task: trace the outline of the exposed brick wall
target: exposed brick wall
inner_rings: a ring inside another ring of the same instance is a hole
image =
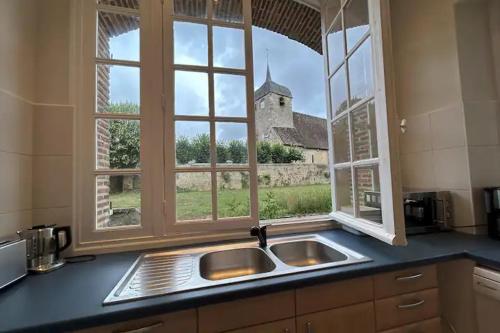
[[[96,180],[96,226],[98,229],[109,225],[110,217],[110,203],[109,199],[110,191],[110,176],[99,176]],[[109,125],[109,121],[104,119],[98,119],[96,122],[96,151],[97,168],[109,168],[110,138]],[[109,103],[110,89],[109,90],[110,70],[108,65],[98,65],[96,71],[96,79],[97,85],[96,90],[97,108],[97,112],[103,112]],[[109,36],[101,24],[98,36],[98,56],[102,58],[107,58],[110,56],[109,45]]]

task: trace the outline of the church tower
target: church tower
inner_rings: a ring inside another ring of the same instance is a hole
[[[266,80],[260,88],[256,91],[254,96],[255,104],[256,130],[257,140],[262,141],[269,140],[271,135],[271,131],[273,127],[286,127],[293,128],[294,126],[293,120],[292,101],[293,98],[291,92],[288,88],[277,83],[272,80],[270,68],[268,62],[267,69]]]

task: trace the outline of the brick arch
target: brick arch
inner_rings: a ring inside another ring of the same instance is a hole
[[[281,34],[304,45],[321,54],[322,54],[321,27],[321,20],[320,13],[312,8],[292,0],[252,0],[252,25],[259,27]]]
[[[321,19],[320,14],[317,10],[293,0],[252,0],[252,25],[269,30],[283,35],[304,45],[321,54],[322,53],[321,30]],[[138,22],[133,20],[128,21],[123,17],[109,16],[109,21],[107,25],[111,36],[115,36],[127,31],[135,29]],[[200,6],[200,0],[174,0],[175,8],[185,8],[185,11],[190,13],[195,16],[205,11],[204,6]],[[138,8],[139,4],[139,0],[101,0],[101,4],[116,5],[131,8]],[[222,3],[225,7],[220,10],[229,17],[233,17],[233,13],[242,1],[247,0],[227,0]]]

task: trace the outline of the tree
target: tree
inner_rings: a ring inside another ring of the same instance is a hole
[[[273,163],[282,163],[287,164],[292,163],[298,161],[304,161],[304,157],[302,152],[298,149],[293,147],[286,147],[281,144],[273,144],[271,147],[271,159]]]
[[[237,163],[239,164],[243,163],[247,163],[247,150],[246,143],[243,142],[239,140],[233,140],[231,141],[230,141],[227,148],[231,159],[233,163]]]
[[[286,150],[284,146],[280,144],[273,144],[271,147],[271,158],[273,163],[285,163]]]
[[[105,107],[104,112],[108,113],[117,114],[139,114],[139,105],[131,103],[111,103]]]
[[[110,144],[110,164],[111,168],[124,169],[131,169],[139,167],[140,157],[140,128],[139,121],[135,120],[109,120]]]
[[[209,163],[210,161],[210,138],[208,134],[201,134],[197,136],[192,140],[192,149],[193,157],[196,163]]]
[[[272,160],[272,150],[271,145],[269,142],[263,141],[259,141],[257,144],[257,159],[258,163],[263,164],[270,163]]]
[[[178,138],[176,142],[176,155],[177,163],[182,164],[187,164],[192,161],[194,160],[193,152],[190,140],[186,137],[182,136],[183,137]]]
[[[217,143],[216,151],[217,155],[217,163],[226,163],[230,158],[228,150],[225,143],[226,142],[220,141],[218,142]]]
[[[287,153],[285,159],[285,163],[292,163],[298,161],[304,162],[304,156],[302,152],[298,149],[294,147],[290,147],[287,149]]]

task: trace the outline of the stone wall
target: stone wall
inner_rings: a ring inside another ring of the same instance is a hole
[[[330,184],[330,178],[329,169],[327,165],[310,164],[304,164],[259,164],[258,169],[258,177],[259,187],[269,187],[292,186],[323,184]],[[211,188],[210,175],[207,173],[178,173],[176,185],[178,190],[189,191],[209,191]],[[248,187],[248,178],[247,173],[235,171],[236,172],[228,172],[224,173],[218,177],[218,188],[223,187],[227,189],[240,189]]]

